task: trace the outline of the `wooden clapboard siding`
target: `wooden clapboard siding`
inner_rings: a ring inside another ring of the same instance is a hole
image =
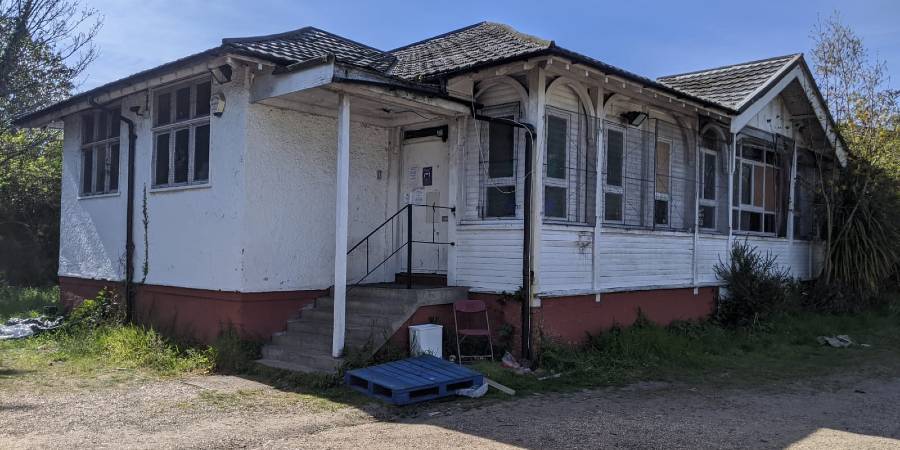
[[[692,236],[685,233],[633,232],[606,227],[602,232],[597,243],[599,247],[599,289],[637,288],[653,286],[664,286],[685,285],[692,282]]]
[[[593,253],[593,229],[578,227],[570,227],[563,229],[548,229],[546,225],[542,232],[540,268],[540,292],[590,291],[592,287]]]
[[[522,251],[523,237],[521,225],[515,226],[504,226],[460,225],[457,230],[457,248],[456,252],[457,264],[457,284],[470,287],[477,291],[502,292],[515,292],[522,285]]]

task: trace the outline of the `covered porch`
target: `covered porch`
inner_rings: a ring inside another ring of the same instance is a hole
[[[468,105],[442,95],[437,87],[408,83],[324,59],[314,64],[259,75],[253,82],[249,93],[251,108],[278,109],[264,114],[287,115],[281,124],[305,134],[322,132],[290,118],[313,116],[332,120],[337,134],[319,136],[326,150],[315,163],[335,168],[330,182],[333,187],[333,203],[328,192],[319,202],[332,202],[334,238],[332,244],[321,242],[320,262],[333,258],[333,267],[327,268],[333,286],[330,297],[333,314],[330,355],[337,358],[343,354],[347,335],[348,291],[363,283],[393,282],[399,272],[409,281],[412,273],[435,274],[453,280],[452,267],[448,266],[455,230],[456,169],[452,151],[460,124],[470,112]],[[329,216],[310,217],[301,212],[297,218],[312,232],[319,228],[332,228]],[[295,151],[304,152],[302,142]],[[293,195],[315,195],[296,191]],[[320,239],[318,233],[305,238]],[[317,168],[305,167],[303,174]]]

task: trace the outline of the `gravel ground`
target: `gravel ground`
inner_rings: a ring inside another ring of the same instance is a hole
[[[820,448],[900,448],[900,378],[876,378],[858,375],[742,388],[717,388],[694,385],[653,383],[564,394],[533,395],[511,401],[445,401],[399,410],[376,405],[354,407],[281,391],[241,378],[218,376],[58,389],[26,389],[0,380],[0,448],[461,448]]]

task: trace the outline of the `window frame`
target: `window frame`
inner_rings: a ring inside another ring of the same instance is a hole
[[[197,114],[198,87],[209,82],[211,94],[213,85],[211,76],[203,75],[185,80],[160,88],[151,91],[151,100],[152,109],[150,115],[153,126],[152,131],[151,192],[188,187],[202,187],[211,185],[212,175],[211,155],[212,155],[211,111],[201,115]],[[188,148],[187,179],[183,182],[175,182],[176,158],[176,136],[178,131],[188,129]],[[196,148],[197,130],[208,125],[207,150],[207,176],[205,180],[196,180]],[[168,133],[168,169],[167,184],[157,184],[158,137]],[[187,119],[176,121],[177,107],[177,92],[186,87],[190,87],[190,108]],[[158,124],[157,110],[159,97],[169,93],[169,122],[162,125]]]
[[[604,170],[602,174],[603,182],[603,223],[624,225],[625,221],[625,213],[624,215],[627,182],[625,177],[627,165],[628,146],[627,141],[628,136],[627,127],[624,126],[607,123],[603,130],[604,136],[604,159],[602,163]],[[620,134],[622,138],[622,154],[620,163],[621,185],[612,185],[608,183],[609,173],[609,132],[616,132]],[[620,199],[619,206],[619,212],[620,220],[607,219],[607,206],[606,195],[608,194],[618,195]]]
[[[732,225],[733,231],[743,234],[773,237],[777,237],[778,233],[779,201],[778,179],[783,168],[779,167],[779,155],[776,149],[770,148],[764,144],[742,140],[737,147],[739,151],[735,154],[734,195],[738,201],[733,202],[731,214],[737,220]],[[759,215],[760,231],[744,229],[741,217],[744,212]],[[767,210],[767,179],[770,169],[775,180],[774,210]],[[751,166],[749,180],[750,203],[744,203],[742,184],[745,166]],[[755,205],[757,181],[756,170],[761,170],[762,174],[761,206]],[[752,148],[761,152],[761,160],[743,157],[745,147]],[[766,231],[765,224],[767,216],[772,216],[774,231]],[[767,153],[774,153],[773,164],[767,161]]]
[[[564,120],[566,124],[565,129],[565,141],[563,173],[563,178],[552,177],[548,176],[549,170],[549,163],[544,163],[543,173],[544,203],[542,206],[544,214],[544,219],[549,222],[557,222],[571,224],[568,220],[570,210],[571,196],[574,194],[570,188],[569,162],[573,160],[572,153],[571,137],[573,132],[577,133],[579,130],[573,130],[573,125],[572,114],[553,107],[548,106],[546,109],[546,118],[547,130],[545,140],[544,160],[549,162],[549,130],[550,116],[559,119]],[[563,214],[560,216],[553,216],[547,215],[546,202],[546,192],[547,188],[563,189],[564,193],[564,203]]]
[[[79,117],[80,140],[78,170],[79,175],[78,198],[90,198],[104,196],[113,196],[119,194],[121,155],[121,124],[119,118],[121,114],[121,106],[117,105],[103,110],[93,110],[81,113]],[[85,175],[86,155],[87,151],[91,151],[91,170],[90,177],[91,191],[85,191]],[[98,156],[99,149],[103,150],[104,157],[102,163],[104,173],[103,178],[103,188],[98,190],[97,183],[98,170],[101,166]],[[91,116],[92,123],[91,140],[85,140],[85,120],[86,116]],[[98,140],[101,123],[106,125],[107,129],[103,138]],[[116,180],[115,187],[112,186],[114,168],[116,173]],[[117,155],[115,167],[112,167],[113,153]],[[110,116],[107,111],[119,112]],[[107,121],[101,122],[100,117],[105,117]],[[112,150],[116,148],[116,153]]]
[[[520,194],[519,177],[521,170],[519,162],[523,151],[521,140],[521,131],[516,127],[509,125],[513,132],[512,148],[513,162],[513,168],[511,176],[501,177],[490,177],[490,121],[478,121],[475,125],[480,133],[479,144],[483,147],[478,156],[480,190],[479,195],[481,205],[478,217],[482,220],[514,220],[521,219],[520,214],[521,210],[518,198]],[[489,215],[489,189],[498,189],[502,193],[513,196],[513,214],[500,216]],[[520,104],[515,103],[486,107],[482,114],[489,117],[507,119],[518,121],[520,116]],[[512,192],[503,192],[502,188],[513,188]]]
[[[718,196],[719,182],[718,176],[719,172],[719,152],[701,146],[700,173],[701,178],[700,187],[699,203],[701,207],[713,208],[712,223],[712,227],[704,227],[698,215],[697,220],[698,227],[703,230],[718,230],[719,194]],[[713,186],[713,198],[709,199],[705,197],[705,192],[707,184],[706,159],[707,155],[714,157]]]
[[[654,149],[654,193],[653,226],[667,228],[671,226],[671,208],[673,187],[672,182],[674,144],[673,140],[669,138],[657,137]],[[658,170],[659,166],[658,161],[660,143],[665,143],[668,147],[668,152],[667,177],[668,181],[666,185],[667,189],[667,193],[662,193],[658,191],[658,187],[657,180],[659,176]],[[656,202],[666,202],[666,223],[659,223],[656,212]]]

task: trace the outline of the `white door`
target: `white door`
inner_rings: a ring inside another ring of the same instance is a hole
[[[404,172],[401,191],[402,193],[401,204],[407,204],[449,207],[448,188],[448,144],[439,137],[429,137],[406,140],[403,144],[402,152]],[[433,273],[446,274],[447,269],[448,239],[448,223],[453,217],[448,209],[417,206],[412,206],[412,238],[418,243],[413,243],[412,269],[414,273]],[[401,271],[406,271],[406,252],[404,248]]]

